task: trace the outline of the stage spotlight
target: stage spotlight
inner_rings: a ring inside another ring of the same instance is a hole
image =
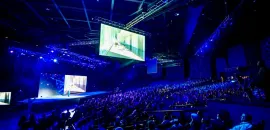
[[[179,16],[179,13],[175,13],[175,16]]]
[[[10,53],[13,53],[13,50],[11,50]]]
[[[53,51],[52,49],[51,53],[55,52]]]
[[[40,57],[40,59],[43,59],[43,57]]]
[[[57,61],[57,59],[52,59],[54,60],[52,61],[56,63]]]

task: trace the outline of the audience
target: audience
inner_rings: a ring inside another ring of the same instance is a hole
[[[159,115],[151,112],[152,111],[179,109],[187,110],[195,108],[205,108],[207,105],[207,101],[211,99],[224,99],[237,98],[245,100],[244,91],[234,82],[229,81],[220,83],[207,79],[202,79],[198,80],[192,80],[182,83],[154,83],[144,87],[124,92],[119,92],[110,94],[103,96],[92,97],[87,100],[75,108],[73,117],[70,110],[66,110],[63,114],[59,109],[54,110],[49,116],[43,115],[38,121],[33,114],[31,115],[28,120],[23,115],[17,125],[22,129],[32,128],[37,130],[48,129],[58,129],[63,130],[67,128],[70,129],[87,129],[94,130],[96,129],[101,130],[105,129],[118,130],[135,130],[197,130],[226,130],[230,129],[235,130],[248,130],[252,128],[251,119],[253,118],[247,114],[242,115],[240,124],[233,127],[233,124],[230,118],[230,114],[226,111],[222,111],[218,113],[216,119],[212,119],[200,111],[198,113],[180,112],[180,115],[176,115],[171,112],[166,112],[163,116],[162,120]]]

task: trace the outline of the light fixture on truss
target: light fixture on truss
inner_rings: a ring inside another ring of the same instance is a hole
[[[99,44],[99,40],[88,40],[86,41],[80,41],[69,43],[68,46],[79,46],[90,45],[94,45]]]

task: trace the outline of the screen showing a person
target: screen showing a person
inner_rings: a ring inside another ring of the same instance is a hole
[[[50,97],[54,96],[63,95],[64,91],[64,75],[59,74],[55,74],[41,73],[40,77],[39,88],[38,96],[39,98],[46,97]]]
[[[0,105],[10,105],[11,97],[11,92],[0,92]]]
[[[131,59],[141,61],[145,61],[145,36],[131,32],[117,28],[103,24],[101,24],[100,38],[100,42],[99,55],[115,57],[122,58]]]
[[[79,93],[86,92],[87,78],[87,76],[83,76],[69,75],[65,75],[64,93],[64,94],[73,93]]]

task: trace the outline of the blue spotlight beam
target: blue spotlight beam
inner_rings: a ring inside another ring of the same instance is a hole
[[[88,26],[91,32],[92,29],[91,28],[90,21],[89,20],[87,11],[84,0],[82,0],[82,4],[84,9],[85,14],[88,25]]]
[[[65,22],[67,25],[69,29],[70,27],[70,26],[68,22],[65,17],[61,11],[59,7],[56,3],[55,0],[52,0],[53,3],[55,7]]]
[[[143,1],[137,0],[124,0],[127,1],[137,3],[141,3]],[[152,3],[145,1],[144,3],[148,4],[152,4]]]
[[[138,9],[139,10],[141,10],[143,5],[145,1],[146,0],[142,0],[142,1],[139,6]]]
[[[6,27],[10,28],[14,30],[16,30],[16,28],[11,25],[7,22],[5,21],[1,21],[0,19],[0,25],[4,25],[4,27]]]
[[[73,37],[69,35],[65,35],[68,37],[76,41],[80,42],[80,40]]]
[[[28,8],[41,20],[44,24],[48,25],[48,22],[40,15],[39,14],[27,1],[23,0],[23,1]]]
[[[70,19],[66,18],[67,21],[71,21],[82,22],[87,22],[89,21],[77,19]],[[63,20],[63,19],[59,17],[55,17],[52,19]],[[92,23],[96,23],[98,22],[90,21],[88,22]]]
[[[137,11],[129,15],[130,16],[132,16],[141,12],[142,11],[142,7],[145,2],[145,0],[142,0],[140,3],[140,4]]]
[[[209,50],[210,46],[213,47],[214,42],[220,38],[220,34],[221,30],[225,30],[226,29],[231,25],[232,25],[232,22],[235,16],[234,16],[236,12],[237,11],[238,11],[241,6],[242,8],[243,2],[246,0],[241,0],[240,2],[230,14],[225,17],[225,18],[212,34],[210,36],[206,41],[204,41],[203,45],[198,49],[194,55],[199,56],[203,56],[204,53]]]
[[[110,16],[110,20],[112,20],[113,15],[114,3],[115,0],[111,0],[111,5]]]

